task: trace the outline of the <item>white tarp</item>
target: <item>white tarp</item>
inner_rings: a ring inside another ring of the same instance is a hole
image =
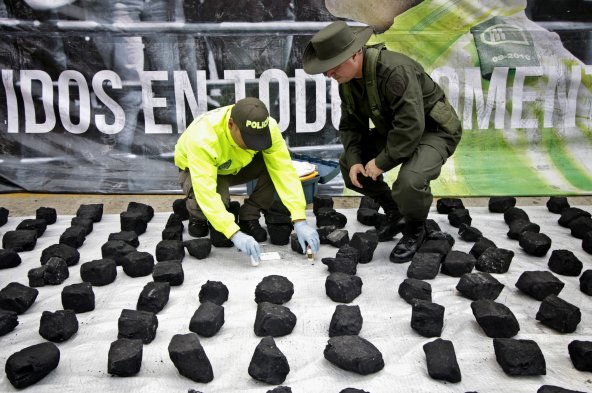
[[[496,361],[491,338],[486,336],[473,317],[469,300],[460,295],[455,288],[459,279],[440,274],[431,281],[433,301],[446,308],[442,338],[453,341],[463,380],[455,385],[434,380],[428,376],[422,345],[435,339],[424,338],[410,328],[411,308],[397,293],[399,284],[404,280],[409,263],[400,265],[389,262],[388,256],[396,240],[379,244],[371,263],[358,266],[358,275],[363,281],[362,294],[350,304],[360,306],[364,322],[360,335],[374,344],[383,354],[385,366],[381,372],[365,376],[341,370],[323,358],[323,351],[327,343],[329,324],[336,305],[325,293],[326,266],[319,261],[323,257],[335,256],[337,249],[324,244],[313,265],[286,246],[262,245],[263,251],[278,251],[283,260],[262,262],[258,267],[251,267],[249,259],[233,249],[213,248],[209,258],[199,260],[187,255],[183,261],[185,280],[182,286],[172,287],[168,304],[157,316],[159,324],[155,340],[144,346],[141,371],[135,376],[127,378],[110,376],[107,372],[107,357],[110,343],[117,339],[117,322],[122,309],[134,309],[141,290],[153,277],[130,278],[118,266],[118,276],[113,284],[93,288],[97,305],[94,311],[78,314],[79,330],[69,341],[57,344],[61,353],[60,363],[54,371],[26,391],[35,392],[186,392],[189,388],[204,392],[265,392],[275,387],[253,380],[247,371],[254,350],[261,339],[254,334],[253,327],[257,306],[254,300],[255,287],[266,275],[277,274],[287,277],[295,285],[294,297],[286,304],[298,319],[292,334],[275,339],[277,345],[287,357],[291,370],[283,384],[298,393],[321,393],[338,392],[347,387],[354,387],[374,393],[387,392],[535,392],[541,385],[548,384],[581,391],[592,391],[592,374],[575,370],[570,360],[567,347],[572,340],[592,340],[592,299],[580,291],[578,277],[556,276],[566,284],[559,296],[582,310],[582,320],[573,334],[559,334],[534,319],[541,303],[521,293],[514,285],[523,270],[548,270],[547,264],[551,251],[544,257],[527,256],[516,242],[506,236],[508,229],[501,214],[490,214],[485,207],[471,207],[472,224],[500,246],[516,253],[508,273],[493,275],[506,286],[497,300],[510,308],[520,322],[520,333],[514,338],[536,340],[546,359],[547,375],[535,377],[511,377],[506,375]],[[216,336],[200,339],[213,367],[214,380],[207,384],[196,383],[180,375],[169,358],[167,347],[173,335],[189,333],[189,321],[199,305],[198,295],[200,288],[207,280],[222,281],[229,289],[229,299],[225,304],[225,323]],[[12,353],[45,340],[38,334],[41,312],[62,309],[60,293],[65,285],[81,282],[79,270],[82,263],[101,258],[101,245],[106,242],[109,234],[120,230],[119,215],[105,215],[79,249],[81,259],[78,265],[70,267],[70,276],[62,285],[41,287],[36,302],[19,318],[19,324],[14,331],[0,338],[0,364],[4,365]],[[532,222],[541,225],[541,231],[553,239],[552,249],[571,249],[584,264],[584,270],[592,268],[592,256],[582,250],[581,241],[571,236],[569,230],[556,224],[559,216],[548,212],[545,207],[524,207]],[[57,223],[49,227],[33,251],[20,253],[23,263],[18,267],[0,271],[0,288],[15,280],[28,286],[27,271],[40,265],[40,256],[43,249],[58,242],[60,235],[69,225],[72,216],[59,216]],[[157,213],[140,239],[138,250],[154,253],[169,213]],[[454,249],[468,252],[473,244],[461,240],[445,216],[433,210],[430,216],[457,239]],[[348,218],[348,234],[369,229],[356,222],[356,209],[340,209]],[[0,229],[0,235],[15,228],[24,217],[10,217],[8,223]],[[0,391],[15,391],[3,372],[0,378]],[[311,210],[308,210],[309,222],[316,224]]]

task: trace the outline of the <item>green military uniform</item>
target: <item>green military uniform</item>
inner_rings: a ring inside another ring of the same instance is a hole
[[[379,201],[389,199],[391,190],[381,176],[376,182],[369,177],[360,176],[359,180],[363,188],[354,187],[349,177],[349,169],[356,164],[364,164],[373,159],[378,167],[386,172],[401,164],[400,171],[392,187],[392,195],[402,215],[411,221],[422,221],[426,219],[433,199],[429,183],[438,177],[442,166],[454,151],[460,140],[462,131],[457,115],[448,103],[442,90],[428,75],[420,64],[405,55],[387,50],[381,50],[376,66],[376,82],[380,104],[380,116],[374,115],[370,107],[366,82],[370,75],[368,56],[364,56],[364,78],[356,79],[339,86],[342,103],[342,114],[339,129],[344,151],[339,161],[345,185],[349,188]],[[344,95],[348,89],[351,94],[351,98]],[[375,128],[369,127],[370,119]],[[349,107],[348,102],[353,103],[353,108]]]

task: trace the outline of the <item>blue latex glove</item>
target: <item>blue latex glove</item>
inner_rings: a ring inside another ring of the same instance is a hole
[[[305,221],[299,221],[294,224],[294,228],[296,232],[300,245],[304,253],[306,253],[306,243],[310,246],[313,253],[318,253],[319,249],[320,242],[319,238],[318,233],[315,229],[311,228]]]
[[[253,237],[246,234],[238,230],[230,239],[237,248],[242,252],[254,258],[256,262],[260,262],[260,255],[261,253],[259,244]]]

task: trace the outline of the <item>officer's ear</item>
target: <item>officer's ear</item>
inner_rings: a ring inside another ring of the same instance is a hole
[[[232,118],[229,118],[228,125],[229,130],[231,135],[234,140],[241,148],[246,149],[247,149],[246,145],[244,143],[240,130]]]
[[[363,55],[363,51],[364,50],[360,49],[351,56],[357,59],[360,59]]]

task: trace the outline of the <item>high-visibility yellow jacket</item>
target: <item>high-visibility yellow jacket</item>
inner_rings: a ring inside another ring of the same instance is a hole
[[[233,214],[227,211],[221,197],[216,191],[218,175],[231,175],[236,174],[251,162],[257,151],[242,148],[236,144],[230,133],[228,123],[233,104],[207,112],[195,119],[184,132],[176,143],[174,157],[175,165],[182,170],[189,169],[196,201],[213,227],[229,238],[240,229],[235,222]],[[305,219],[306,201],[300,180],[292,163],[290,155],[277,123],[272,117],[269,126],[272,139],[272,147],[262,151],[264,161],[279,197],[290,212],[292,220]]]

